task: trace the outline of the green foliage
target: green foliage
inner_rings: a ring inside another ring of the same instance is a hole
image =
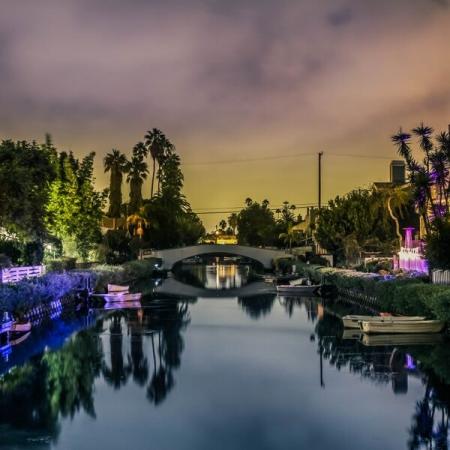
[[[362,250],[378,251],[390,254],[395,243],[395,224],[391,219],[387,210],[383,193],[373,189],[360,189],[352,191],[343,197],[339,196],[329,202],[328,208],[321,209],[315,235],[317,240],[321,246],[334,255],[338,263],[355,263]]]
[[[426,245],[425,250],[426,256],[431,269],[441,269],[446,270],[450,269],[450,222],[448,217],[446,218],[439,218],[433,221],[431,228],[431,233],[429,233],[426,239]]]
[[[68,270],[72,270],[76,268],[76,258],[65,257],[65,258],[56,259],[48,260],[45,264],[47,272],[63,272]]]
[[[152,257],[144,260],[138,260],[127,262],[120,266],[106,265],[96,265],[90,270],[95,274],[96,284],[96,290],[105,290],[108,283],[119,284],[128,284],[140,279],[149,278],[155,269],[155,265],[158,261]]]
[[[145,238],[153,248],[168,248],[195,244],[205,233],[204,227],[196,214],[192,212],[189,204],[182,193],[183,183],[183,175],[180,169],[180,157],[173,152],[165,158],[160,168],[160,177],[161,185],[160,190],[144,207],[144,216],[149,223],[146,232]]]
[[[246,199],[246,206],[242,209],[238,215],[237,222],[239,233],[239,243],[241,244],[255,246],[266,246],[273,245],[277,237],[276,234],[276,225],[273,212],[270,210],[268,201],[264,201],[260,204],[249,199]]]
[[[56,176],[52,161],[54,150],[46,146],[39,146],[34,142],[30,143],[23,141],[15,143],[9,140],[0,142],[0,226],[15,238],[22,241],[33,240],[41,240],[46,236],[45,218],[45,209],[48,199],[50,184]]]
[[[49,198],[46,208],[46,222],[47,228],[51,234],[61,240],[65,254],[69,256],[80,256],[83,260],[87,259],[90,251],[94,249],[101,239],[100,224],[106,193],[97,192],[94,188],[93,165],[95,153],[90,153],[80,162],[74,158],[71,153],[62,152],[57,159],[58,169],[58,177],[51,185]]]

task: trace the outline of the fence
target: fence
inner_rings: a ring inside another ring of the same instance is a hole
[[[45,272],[45,266],[41,265],[37,266],[29,266],[9,268],[0,269],[0,283],[14,283],[19,281],[25,278],[37,277],[43,275]]]
[[[434,270],[432,273],[432,283],[435,284],[446,285],[450,285],[450,270]]]

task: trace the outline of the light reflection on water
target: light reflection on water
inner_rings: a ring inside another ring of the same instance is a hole
[[[70,318],[53,330],[35,330],[27,345],[47,341],[56,334],[61,344],[74,328],[87,327],[75,334],[59,349],[41,352],[3,376],[0,382],[0,428],[3,436],[0,448],[79,449],[265,449],[357,449],[446,448],[450,397],[448,387],[441,381],[450,375],[449,343],[412,346],[375,341],[364,342],[354,333],[343,334],[342,326],[335,314],[349,308],[340,302],[327,306],[313,299],[279,298],[273,295],[243,298],[151,300],[138,309],[108,312],[89,325],[82,317]]]

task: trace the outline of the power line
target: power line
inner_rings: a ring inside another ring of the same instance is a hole
[[[192,211],[198,215],[213,215],[237,213],[241,211],[245,207],[241,207],[237,209],[224,210],[220,211],[202,211],[194,210]],[[297,206],[296,209],[302,209],[310,207],[314,207],[317,206],[316,203],[309,203],[311,204],[306,204]],[[275,211],[280,208],[267,208],[272,211]]]
[[[246,207],[244,206],[246,205],[238,205],[240,206],[236,206],[208,207],[202,207],[192,208],[196,210],[194,211],[205,210],[211,211],[214,210],[240,210]],[[293,205],[297,208],[311,206],[316,205],[312,202],[302,203],[304,202],[289,202],[289,205]],[[280,204],[270,204],[271,208],[268,209],[275,209],[280,208],[284,206],[284,202]]]
[[[316,156],[316,153],[300,153],[298,154],[274,155],[250,158],[233,159],[225,160],[210,161],[190,162],[180,162],[184,166],[200,166],[215,165],[236,164],[253,162],[264,161],[269,161],[281,159],[299,158],[304,157],[312,156]],[[368,159],[391,160],[393,159],[393,157],[377,155],[348,154],[329,153],[327,151],[327,156],[338,157],[353,158]]]

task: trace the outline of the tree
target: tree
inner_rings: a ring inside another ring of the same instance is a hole
[[[152,171],[151,188],[151,199],[154,194],[154,183],[156,171],[156,162],[159,166],[158,173],[159,174],[165,159],[171,155],[174,151],[174,146],[167,138],[162,131],[156,128],[151,129],[153,130],[149,130],[145,136],[145,144],[147,151],[151,156],[153,161]],[[158,192],[161,182],[161,174],[158,177]]]
[[[127,160],[126,156],[116,149],[114,149],[104,157],[104,168],[105,172],[110,172],[109,204],[109,209],[108,214],[110,217],[117,218],[121,216],[122,194],[122,187],[123,175],[126,171],[128,161]]]
[[[49,146],[39,146],[34,142],[30,143],[23,141],[15,143],[9,140],[0,142],[0,225],[7,233],[23,242],[30,241],[41,241],[46,237],[45,216],[45,206],[48,200],[50,184],[56,177],[54,161],[55,153],[49,140]]]
[[[418,138],[420,147],[424,154],[423,162],[419,162],[414,159],[410,143],[411,133],[406,133],[400,128],[399,132],[391,137],[392,142],[396,145],[399,155],[404,158],[409,174],[409,180],[413,189],[413,198],[423,221],[427,234],[431,233],[431,226],[433,221],[438,218],[443,218],[449,215],[450,179],[449,175],[450,155],[450,133],[442,132],[436,136],[435,143],[432,139],[433,128],[426,126],[423,123],[411,131]]]
[[[339,263],[344,263],[349,259],[354,260],[356,255],[362,250],[371,251],[391,252],[395,241],[395,226],[386,208],[385,193],[372,189],[361,189],[352,191],[343,197],[338,196],[328,203],[328,208],[324,208],[320,211],[314,236],[321,246],[334,255]]]
[[[149,226],[146,231],[148,239],[151,245],[156,248],[166,248],[194,244],[204,235],[205,230],[200,220],[196,214],[192,212],[190,206],[182,192],[184,178],[180,168],[180,158],[176,153],[172,152],[166,156],[162,163],[159,171],[160,175],[161,189],[154,197],[147,202],[144,208],[144,216],[149,221]]]
[[[228,218],[228,223],[233,232],[233,234],[236,234],[236,230],[238,222],[238,216],[236,213],[232,213]]]
[[[276,237],[275,234],[275,221],[273,213],[270,209],[267,201],[260,205],[258,202],[254,202],[250,199],[245,200],[246,207],[238,214],[237,224],[239,231],[239,243],[254,246],[261,246],[272,245]]]
[[[142,186],[145,179],[147,178],[148,170],[147,164],[142,158],[139,154],[134,154],[131,160],[128,164],[126,168],[127,176],[126,181],[130,184],[129,203],[128,214],[132,214],[138,212],[142,204]]]
[[[94,249],[101,239],[100,225],[103,207],[106,199],[106,193],[96,191],[94,187],[93,164],[95,153],[90,153],[80,162],[70,153],[61,152],[58,158],[58,175],[55,181],[51,184],[49,198],[46,208],[45,221],[48,231],[62,242],[64,254],[74,256],[81,256],[82,259],[86,260],[90,251]]]
[[[223,232],[225,232],[227,226],[227,222],[226,221],[222,219],[219,224],[219,229]]]
[[[298,241],[301,236],[301,232],[297,230],[293,224],[289,224],[287,228],[286,232],[282,233],[279,234],[279,239],[283,240],[289,249],[290,251],[292,248],[292,244],[297,241]]]

